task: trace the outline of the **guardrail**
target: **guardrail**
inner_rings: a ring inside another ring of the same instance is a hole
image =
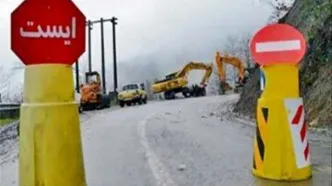
[[[6,119],[17,118],[19,117],[20,109],[20,104],[0,103],[0,119]]]

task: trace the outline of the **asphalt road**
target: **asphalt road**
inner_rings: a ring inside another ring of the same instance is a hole
[[[282,186],[286,185],[311,186],[331,186],[331,136],[324,133],[310,133],[311,152],[314,174],[311,180],[302,182],[284,183],[267,181],[254,178],[251,173],[252,159],[252,148],[254,133],[254,126],[249,122],[239,122],[227,111],[228,105],[236,99],[237,95],[196,98],[158,102],[150,102],[146,105],[105,110],[83,114],[81,118],[86,177],[89,186],[203,186],[253,185],[258,186]],[[8,186],[17,185],[17,155],[8,156],[8,154],[17,154],[17,150],[7,150],[5,161],[0,162],[0,185]],[[13,143],[2,144],[4,148],[13,149],[18,146],[14,139]]]

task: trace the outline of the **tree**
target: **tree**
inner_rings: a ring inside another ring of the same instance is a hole
[[[242,61],[244,68],[252,68],[254,67],[254,63],[252,57],[250,53],[250,48],[251,34],[247,33],[241,33],[243,34],[235,35],[229,35],[224,43],[224,47],[220,50],[221,54],[222,55],[223,55],[227,54],[238,58]],[[238,69],[234,66],[228,64],[224,64],[224,67],[226,75],[226,81],[231,85],[229,86],[234,86],[236,81],[238,80]],[[211,76],[211,81],[210,85],[212,93],[218,92],[220,93],[221,92],[220,87],[220,79],[218,74],[215,69],[214,72]]]
[[[23,101],[24,83],[24,70],[25,66],[20,62],[17,61],[10,70],[10,79],[8,79],[8,85],[7,83],[8,89],[8,101],[12,103],[22,103]]]
[[[293,5],[295,1],[296,0],[259,0],[262,2],[267,4],[273,8],[273,12],[268,21],[271,23],[275,23],[281,18],[290,10]]]
[[[4,100],[3,97],[3,92],[2,92],[4,81],[5,83],[4,79],[7,77],[4,71],[4,69],[1,65],[0,67],[0,80],[1,78],[0,85],[0,103]]]
[[[0,86],[0,94],[2,94],[2,101],[4,102],[17,103],[22,103],[23,101],[23,84],[24,78],[23,80],[24,71],[24,67],[25,67],[21,62],[17,61],[15,62],[14,62],[11,68],[7,69],[3,67],[0,67],[0,79],[1,77]]]
[[[0,66],[0,78],[1,76],[0,86],[3,82],[3,78],[7,77],[6,76],[4,69],[4,67],[2,66]]]
[[[150,80],[146,80],[144,85],[145,87],[145,91],[149,100],[154,100],[154,96],[151,89],[152,84]]]
[[[215,66],[213,66],[213,69],[210,80],[208,83],[208,90],[209,94],[214,95],[220,95],[222,93],[220,84],[220,80],[217,70]]]
[[[238,41],[239,49],[239,56],[243,59],[244,65],[245,63],[246,68],[250,68],[254,67],[254,62],[251,55],[250,50],[250,43],[252,36],[252,35],[248,33],[243,33],[245,34],[241,35]]]
[[[230,35],[226,40],[225,45],[221,53],[225,53],[239,58],[242,61],[245,68],[250,68],[254,67],[254,63],[250,53],[250,46],[251,34],[247,33],[242,33],[244,34],[236,35]],[[225,70],[226,68],[226,73],[227,77],[226,78],[234,81],[237,80],[238,76],[238,69],[235,67],[228,65],[226,65]]]
[[[9,91],[10,84],[8,72],[6,72],[5,68],[2,66],[0,66],[0,76],[1,80],[0,83],[0,87],[1,101],[4,102],[9,102],[9,97],[10,99],[9,94],[10,96],[8,89]]]

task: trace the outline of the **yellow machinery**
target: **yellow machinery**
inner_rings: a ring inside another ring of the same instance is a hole
[[[108,108],[110,107],[110,96],[102,93],[101,82],[100,76],[98,72],[88,72],[84,75],[86,75],[86,84],[82,85],[81,86],[81,92],[80,107],[84,110]]]
[[[184,97],[192,97],[205,96],[206,92],[205,88],[210,77],[212,72],[212,64],[207,64],[199,62],[191,62],[186,65],[180,71],[172,73],[166,76],[166,79],[158,81],[155,82],[152,86],[152,92],[155,93],[162,93],[163,91],[165,99],[175,99],[175,95],[180,92],[182,93]],[[204,76],[202,80],[199,85],[194,85],[190,88],[186,85],[188,85],[187,74],[191,71],[193,70],[204,70],[206,71]]]
[[[216,52],[215,61],[217,67],[220,80],[222,93],[225,93],[225,91],[233,89],[232,88],[226,81],[226,74],[223,63],[224,64],[230,64],[234,66],[238,69],[239,73],[238,76],[238,80],[236,83],[235,87],[235,91],[244,86],[245,82],[247,81],[247,77],[245,75],[245,69],[242,62],[239,58],[231,56],[226,55],[222,56],[219,52]]]
[[[124,85],[121,92],[119,92],[118,98],[120,106],[123,107],[126,105],[129,106],[137,104],[141,105],[142,104],[146,104],[147,102],[147,95],[145,91],[144,85],[142,82],[139,86],[139,84],[130,84]]]

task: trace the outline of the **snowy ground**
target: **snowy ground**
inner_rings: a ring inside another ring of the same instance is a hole
[[[310,133],[310,139],[314,176],[312,180],[294,184],[268,182],[255,179],[251,174],[250,170],[252,165],[252,145],[254,134],[254,125],[249,121],[241,121],[228,111],[229,105],[237,99],[237,95],[185,99],[157,102],[150,102],[146,105],[131,107],[111,109],[84,113],[81,117],[83,142],[87,184],[91,186],[184,186],[257,185],[261,186],[274,185],[305,185],[326,186],[331,185],[331,136],[323,133]],[[17,186],[17,139],[9,137],[9,139],[0,141],[1,148],[0,153],[0,186]],[[15,124],[6,127],[10,129],[0,129],[1,139],[5,130],[14,135]]]

